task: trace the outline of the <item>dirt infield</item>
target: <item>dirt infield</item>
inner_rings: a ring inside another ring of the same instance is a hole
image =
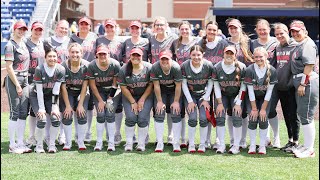
[[[7,94],[5,88],[1,88],[1,112],[9,112],[9,108],[8,103]],[[282,111],[281,108],[280,103],[278,103],[277,110],[279,117],[279,119],[283,119]],[[6,70],[1,70],[1,83],[6,75]],[[317,111],[315,117],[316,120],[319,120],[319,108],[317,108]],[[3,66],[2,67],[3,69]]]

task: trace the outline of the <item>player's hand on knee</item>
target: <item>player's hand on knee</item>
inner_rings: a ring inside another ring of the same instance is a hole
[[[194,112],[195,110],[196,104],[194,102],[190,102],[189,104],[188,102],[188,105],[187,109],[189,114]]]
[[[63,113],[64,118],[67,119],[71,119],[72,117],[72,112],[73,110],[71,106],[67,106],[69,107],[66,107],[65,111]]]
[[[205,109],[206,110],[210,110],[210,106],[208,102],[208,101],[203,100],[200,105],[200,108],[202,105]]]
[[[260,118],[262,122],[266,121],[267,117],[266,110],[262,109],[261,109],[259,113]]]
[[[162,114],[165,110],[166,108],[165,104],[161,101],[158,101],[156,107],[156,114],[158,115]]]
[[[233,114],[234,112],[235,116],[241,117],[242,113],[242,110],[240,105],[235,105],[233,109]]]
[[[172,109],[172,113],[174,114],[178,114],[176,115],[180,114],[180,106],[179,102],[173,102],[170,107]]]
[[[219,103],[216,109],[216,111],[217,117],[221,117],[225,111],[224,107],[222,103]]]

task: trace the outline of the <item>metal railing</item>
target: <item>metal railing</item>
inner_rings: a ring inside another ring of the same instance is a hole
[[[54,30],[53,27],[55,24],[55,22],[56,16],[60,7],[61,0],[52,0],[50,4],[48,12],[46,14],[43,23],[44,21],[44,25],[47,29],[47,30],[44,36],[45,39],[54,34]]]

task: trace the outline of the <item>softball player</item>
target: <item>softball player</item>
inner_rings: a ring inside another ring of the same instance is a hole
[[[206,26],[206,34],[198,43],[204,50],[205,51],[204,56],[204,58],[210,61],[213,65],[223,60],[223,54],[224,48],[229,44],[225,41],[221,41],[221,39],[218,35],[218,25],[216,22],[210,21]],[[211,132],[212,126],[210,122],[208,125],[208,132],[206,142],[206,144],[205,144],[207,148],[211,148]],[[218,149],[218,148],[220,144],[219,140],[217,137],[217,131],[216,134],[216,138],[215,142],[212,147],[214,150]],[[210,104],[213,105],[213,100],[211,100]],[[212,93],[210,96],[213,96],[213,91]]]
[[[247,111],[249,114],[249,125],[248,125],[250,140],[250,145],[249,149],[248,154],[256,154],[256,128],[259,123],[260,143],[258,154],[266,154],[266,149],[265,142],[267,137],[268,119],[267,117],[270,109],[270,101],[272,93],[274,86],[277,82],[277,76],[275,68],[269,64],[268,59],[268,53],[265,48],[261,47],[257,47],[253,52],[255,63],[247,67],[245,76],[244,81],[248,89],[249,101],[247,101]]]
[[[64,20],[59,20],[55,29],[55,35],[54,35],[50,37],[46,40],[44,42],[45,47],[49,47],[53,48],[57,51],[58,55],[58,63],[60,64],[68,59],[68,46],[70,39],[68,36],[69,29],[69,25],[68,21]],[[60,133],[58,137],[58,141],[59,145],[63,145],[65,142],[65,135],[63,130],[63,126],[60,126]],[[51,124],[47,123],[45,128],[46,130],[45,142],[49,145],[49,131],[50,125]]]
[[[9,152],[14,153],[21,154],[27,152],[31,152],[31,149],[25,146],[23,141],[27,115],[28,117],[28,96],[29,92],[28,88],[28,73],[29,63],[30,59],[28,50],[23,40],[25,33],[28,29],[24,21],[20,20],[14,24],[13,29],[13,36],[8,42],[6,46],[4,51],[5,55],[6,69],[8,74],[5,78],[5,87],[8,95],[8,99],[10,110],[8,129],[9,138],[10,142],[9,147]],[[17,133],[17,145],[15,139],[15,133]]]
[[[35,152],[40,153],[44,153],[43,144],[43,137],[46,123],[50,120],[51,125],[49,134],[50,136],[48,150],[49,153],[54,153],[58,151],[55,145],[55,141],[57,136],[60,124],[60,114],[58,105],[58,101],[60,90],[61,83],[63,83],[65,79],[65,70],[63,66],[57,63],[58,57],[56,50],[52,48],[46,50],[45,57],[45,62],[41,65],[36,68],[34,76],[33,86],[30,93],[30,103],[34,112],[37,116],[37,126],[35,132],[35,136],[37,143],[35,150]]]
[[[258,19],[255,30],[258,36],[258,38],[256,39],[251,41],[251,45],[250,47],[252,52],[256,47],[260,47],[260,46],[264,47],[267,51],[269,55],[268,54],[268,59],[271,65],[276,68],[276,61],[273,59],[275,48],[278,44],[278,42],[276,38],[270,36],[270,31],[271,29],[268,21],[264,19]],[[279,121],[277,115],[276,108],[278,100],[276,102],[273,100],[277,99],[272,97],[271,99],[270,112],[268,116],[270,126],[268,126],[268,130],[267,137],[266,146],[271,146],[270,133],[270,129],[269,127],[271,126],[274,136],[273,141],[273,145],[271,145],[275,148],[280,148],[279,126]],[[276,92],[275,92],[277,88],[274,88],[273,96],[276,96]]]
[[[94,150],[98,151],[102,150],[103,145],[102,138],[103,132],[105,125],[103,124],[107,123],[108,137],[108,151],[115,151],[114,137],[115,135],[115,112],[114,110],[117,106],[119,95],[115,97],[117,89],[116,82],[120,67],[120,65],[118,61],[110,57],[108,48],[102,45],[97,48],[97,54],[96,52],[98,58],[91,62],[88,67],[89,84],[91,89],[94,96],[94,103],[96,107],[97,113],[97,122],[96,126],[97,130],[97,141]]]
[[[105,31],[106,32],[104,36],[100,36],[96,41],[96,46],[102,45],[102,44],[108,47],[110,53],[110,57],[119,61],[120,65],[122,66],[124,62],[123,61],[123,56],[122,52],[123,46],[123,40],[120,39],[116,34],[116,27],[117,25],[115,20],[111,19],[107,19],[104,23]],[[118,145],[120,144],[122,138],[120,133],[121,125],[123,117],[122,108],[123,110],[121,99],[121,95],[119,98],[119,102],[117,102],[118,106],[116,110],[115,119],[116,126],[115,139],[115,144]],[[105,127],[107,131],[107,129],[109,128]],[[108,134],[107,132],[106,135]]]
[[[190,59],[190,51],[191,47],[195,45],[199,40],[200,39],[193,36],[192,35],[191,24],[187,21],[182,21],[178,26],[180,34],[178,39],[176,39],[173,43],[174,51],[175,57],[176,55],[176,60],[178,63],[180,65],[187,60]],[[185,107],[183,99],[182,98],[181,103],[182,103],[180,108],[181,110],[181,117],[182,115],[181,124],[181,142],[180,146],[183,148],[187,148],[187,140],[185,136],[186,130],[185,111]]]
[[[181,124],[181,113],[180,115],[181,107],[181,86],[182,76],[180,67],[178,63],[172,60],[172,55],[171,51],[167,50],[160,53],[160,61],[153,64],[151,70],[150,77],[154,85],[154,90],[156,98],[154,98],[154,105],[155,113],[154,117],[155,121],[155,126],[157,142],[157,146],[154,152],[162,152],[164,147],[163,140],[164,124],[163,122],[165,117],[166,105],[169,104],[170,106],[170,114],[173,122],[172,126],[173,132],[173,152],[181,152],[180,146]]]
[[[291,61],[292,53],[296,47],[297,43],[289,37],[289,32],[287,26],[281,23],[277,23],[273,25],[275,35],[279,43],[276,47],[275,54],[273,58],[277,65],[276,65],[278,84],[275,86],[276,90],[274,90],[272,100],[271,98],[271,103],[277,104],[280,98],[282,110],[286,125],[287,129],[288,137],[288,142],[285,146],[279,149],[289,152],[292,152],[292,147],[298,147],[299,132],[300,128],[300,123],[297,117],[297,107],[295,95],[295,89],[293,85],[292,79],[292,75],[290,65],[291,67]]]
[[[26,40],[26,45],[28,49],[30,57],[28,80],[28,84],[32,84],[33,80],[33,77],[36,67],[43,64],[45,60],[45,53],[43,41],[40,38],[42,37],[44,28],[43,24],[40,22],[34,22],[31,27],[31,37],[27,39]],[[35,146],[36,146],[36,142],[34,134],[35,133],[36,123],[36,116],[33,111],[31,107],[30,109],[29,118],[29,138],[26,143],[28,147]],[[30,85],[29,88],[31,87]]]
[[[145,140],[147,136],[148,132],[148,128],[150,120],[150,112],[153,105],[153,96],[152,92],[153,86],[150,80],[150,76],[151,64],[142,60],[143,54],[142,49],[138,48],[133,48],[130,52],[130,59],[127,64],[122,67],[119,73],[118,84],[120,85],[122,93],[123,93],[122,100],[126,117],[125,121],[126,143],[125,147],[125,151],[132,151],[133,147],[133,140],[135,124],[137,123],[138,127],[138,140],[137,151],[145,151]]]
[[[236,58],[236,48],[233,46],[227,46],[224,50],[224,59],[220,62],[215,65],[213,69],[212,77],[214,82],[215,102],[215,110],[217,125],[217,135],[219,139],[220,145],[216,152],[219,153],[224,153],[226,148],[224,140],[225,138],[225,125],[226,109],[232,109],[232,115],[228,118],[232,120],[233,124],[234,144],[228,152],[232,154],[237,154],[240,152],[239,148],[242,130],[242,120],[241,116],[242,112],[242,100],[244,100],[245,93],[246,91],[246,87],[242,81],[244,76],[246,67],[243,63],[239,62]]]
[[[86,145],[85,147],[84,140],[85,132],[87,128],[87,120],[86,113],[88,106],[89,97],[90,97],[88,90],[88,76],[87,70],[89,62],[83,59],[82,60],[83,54],[82,46],[77,43],[71,43],[69,47],[69,59],[62,63],[62,65],[66,71],[65,80],[66,82],[62,84],[61,90],[62,92],[62,96],[60,96],[60,111],[63,115],[61,119],[66,137],[66,142],[64,145],[63,150],[70,150],[72,146],[72,128],[73,114],[75,110],[78,121],[78,133],[77,131],[78,142],[77,142],[79,150],[86,150]]]
[[[190,59],[186,61],[181,65],[181,69],[183,78],[182,86],[183,92],[185,96],[185,103],[187,106],[187,112],[189,116],[188,124],[189,126],[189,141],[188,152],[193,153],[196,151],[195,144],[195,136],[197,121],[197,112],[199,109],[200,133],[200,144],[197,152],[204,153],[205,151],[205,141],[206,141],[208,121],[207,120],[205,111],[210,109],[209,100],[210,102],[210,96],[213,86],[213,81],[211,77],[213,68],[212,62],[203,59],[203,54],[204,52],[200,45],[194,45],[190,50]]]
[[[98,38],[96,34],[92,32],[90,32],[90,30],[92,23],[90,19],[86,17],[82,17],[78,22],[79,28],[79,32],[77,33],[72,34],[70,38],[70,43],[74,42],[78,43],[82,46],[83,52],[83,56],[82,58],[90,62],[94,60],[95,59],[96,39]],[[85,137],[85,141],[90,144],[91,138],[91,127],[93,115],[93,107],[94,109],[93,100],[93,96],[92,92],[90,92],[90,96],[87,113],[87,122],[88,126],[87,131]],[[75,122],[76,136],[77,136],[78,124],[75,115]],[[77,137],[76,138],[76,143],[77,141]]]
[[[159,61],[159,53],[165,50],[171,50],[171,52],[174,52],[173,48],[173,44],[174,40],[178,38],[175,33],[169,33],[167,32],[169,28],[167,21],[164,17],[156,17],[154,21],[153,26],[155,31],[155,35],[151,36],[149,39],[150,52],[149,57],[150,55],[151,63],[153,64],[158,61]],[[172,136],[172,121],[171,116],[167,114],[168,134],[168,145],[171,145],[173,137]],[[167,113],[170,113],[169,109],[167,109]],[[175,57],[172,58],[175,60]]]
[[[316,62],[317,57],[317,48],[313,40],[309,37],[305,26],[303,22],[298,20],[294,20],[290,25],[290,31],[292,36],[298,43],[297,47],[294,51],[292,57],[291,67],[291,71],[293,75],[293,83],[296,90],[297,111],[297,115],[302,125],[302,129],[304,136],[304,145],[298,148],[294,148],[293,152],[297,158],[315,157],[314,145],[315,139],[315,131],[314,116],[319,99],[319,76],[314,70],[314,66]]]
[[[233,45],[236,47],[237,53],[236,58],[237,56],[237,60],[243,63],[247,66],[248,66],[253,63],[252,56],[252,54],[250,50],[250,40],[249,38],[243,31],[241,22],[237,19],[236,19],[231,18],[226,21],[226,23],[228,27],[228,31],[231,37],[224,39],[224,40],[228,42],[229,45]],[[246,143],[246,139],[248,126],[248,118],[246,108],[246,106],[244,106],[242,117],[243,118],[242,123],[242,137],[240,143],[240,148],[245,148],[247,147]],[[232,145],[234,141],[234,138],[232,133],[233,129],[232,121],[228,119],[228,126],[230,137],[230,144]],[[228,115],[231,115],[231,109],[228,110]],[[246,102],[243,103],[246,104]]]

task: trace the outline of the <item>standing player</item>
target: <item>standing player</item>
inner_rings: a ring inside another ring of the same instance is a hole
[[[82,60],[83,54],[82,46],[77,43],[71,43],[69,47],[69,59],[62,63],[63,68],[64,67],[66,72],[65,79],[66,82],[62,84],[61,90],[62,92],[62,96],[60,96],[60,112],[63,114],[61,118],[65,133],[66,137],[66,142],[64,145],[63,150],[70,150],[72,146],[72,128],[73,114],[75,111],[78,121],[78,133],[77,131],[78,142],[77,142],[79,150],[86,150],[86,145],[85,147],[84,140],[85,132],[87,128],[87,120],[86,113],[88,106],[89,97],[88,88],[88,82],[87,69],[89,62],[83,59]]]
[[[181,86],[182,76],[180,67],[178,63],[172,60],[172,54],[170,50],[166,50],[160,53],[160,61],[153,64],[151,70],[150,77],[153,82],[155,95],[154,102],[155,115],[154,116],[155,122],[155,126],[157,142],[157,146],[154,152],[162,152],[164,147],[163,140],[164,123],[165,113],[168,103],[170,106],[170,114],[173,122],[172,126],[173,132],[173,152],[181,152],[180,146],[181,124],[181,113],[180,115],[181,107]]]
[[[123,61],[123,53],[122,55],[123,42],[116,34],[117,22],[113,19],[107,19],[104,23],[105,32],[105,36],[100,36],[96,41],[96,46],[103,45],[107,46],[108,49],[110,54],[110,57],[117,60],[120,64],[122,66],[124,62]],[[123,116],[122,109],[123,109],[121,101],[121,95],[119,98],[119,102],[117,102],[118,106],[116,110],[115,119],[116,126],[115,139],[115,145],[119,145],[121,141],[122,138],[120,132],[121,125]],[[107,130],[107,124],[105,124],[106,126],[106,132]],[[108,134],[107,132],[106,135]]]
[[[178,39],[176,39],[173,43],[174,51],[175,57],[176,55],[176,60],[178,63],[180,65],[187,60],[190,59],[190,51],[191,47],[195,45],[199,40],[199,39],[193,36],[192,35],[191,24],[187,21],[182,21],[178,26],[180,34]],[[185,136],[186,130],[185,111],[185,107],[183,99],[181,101],[182,103],[180,108],[181,110],[181,118],[182,116],[181,123],[181,147],[186,148],[187,146],[187,140]]]
[[[248,154],[256,154],[256,132],[257,126],[259,123],[260,143],[258,154],[266,154],[266,144],[265,142],[267,137],[268,119],[267,117],[270,109],[270,101],[272,93],[274,86],[277,82],[277,76],[275,68],[269,64],[268,59],[268,53],[265,48],[261,47],[257,47],[254,51],[254,57],[255,63],[247,67],[245,76],[244,81],[247,86],[249,98],[250,102],[247,101],[247,110],[250,115],[248,129],[249,129],[250,143]]]
[[[276,38],[270,36],[270,31],[271,29],[268,21],[264,19],[258,19],[255,30],[258,36],[258,38],[254,40],[251,41],[251,45],[250,47],[252,52],[256,47],[263,47],[267,50],[268,54],[268,59],[271,65],[276,68],[276,61],[273,60],[275,48],[278,44],[278,42]],[[272,101],[276,99],[277,98],[272,98],[270,104],[271,102],[270,108],[270,112],[268,116],[269,120],[269,123],[273,131],[274,136],[273,140],[273,144],[272,146],[276,148],[280,148],[279,124],[279,123],[276,110],[277,103]],[[272,144],[270,138],[270,129],[268,125],[268,131],[266,144],[267,146]],[[273,96],[276,96],[276,88],[277,90],[276,86],[274,89]]]
[[[81,57],[89,62],[93,61],[95,59],[95,55],[96,43],[95,44],[97,37],[96,33],[90,32],[90,30],[92,23],[90,19],[86,17],[82,17],[79,21],[79,32],[73,34],[70,38],[70,43],[74,42],[78,43],[82,46],[83,52],[83,57]],[[90,143],[91,139],[91,127],[93,115],[93,108],[94,108],[92,91],[90,91],[90,97],[88,106],[87,117],[87,122],[88,126],[87,131],[85,137],[85,141],[89,143]],[[75,120],[76,133],[78,128],[77,129],[78,122]],[[76,116],[74,118],[76,119]]]
[[[243,31],[242,25],[240,21],[237,19],[231,18],[226,21],[226,23],[228,27],[228,31],[231,37],[230,37],[224,40],[228,42],[229,45],[233,45],[236,47],[237,53],[236,58],[237,56],[237,60],[243,63],[247,66],[248,66],[253,63],[252,56],[252,54],[250,50],[250,40],[248,36]],[[246,109],[246,105],[244,107],[242,115],[243,120],[242,121],[242,135],[240,143],[240,148],[245,148],[247,147],[246,143],[246,139],[248,126],[248,117]],[[234,139],[232,132],[233,127],[232,122],[231,120],[228,120],[228,126],[230,137],[230,143],[232,146]],[[228,115],[231,115],[231,109],[228,109]],[[243,103],[246,104],[246,102]]]
[[[55,35],[54,35],[50,37],[44,42],[45,46],[48,46],[55,49],[57,51],[58,57],[58,63],[60,64],[68,59],[68,46],[70,39],[68,36],[69,29],[69,25],[68,21],[64,20],[59,20],[55,29]],[[65,142],[65,136],[63,128],[63,126],[60,126],[60,133],[58,137],[58,141],[59,145],[63,145]],[[50,125],[51,124],[47,123],[45,128],[46,130],[45,143],[46,141],[48,146],[49,144],[49,131]]]
[[[287,129],[288,137],[288,143],[280,149],[288,152],[292,152],[292,147],[298,147],[299,134],[300,126],[300,122],[297,117],[297,107],[295,93],[295,89],[293,85],[291,69],[292,53],[296,47],[297,43],[292,39],[290,39],[288,29],[286,25],[281,23],[277,23],[273,25],[275,35],[279,43],[276,47],[275,54],[273,58],[276,63],[277,76],[278,82],[273,93],[273,96],[271,100],[271,109],[273,104],[277,104],[280,98],[280,100],[283,114]]]
[[[9,141],[10,139],[9,150],[10,153],[14,153],[21,154],[25,152],[31,152],[31,149],[25,146],[23,141],[27,116],[28,116],[28,84],[28,73],[29,63],[30,59],[28,50],[23,40],[25,33],[28,29],[24,21],[20,20],[15,23],[13,27],[13,35],[5,47],[4,53],[5,51],[6,70],[8,74],[5,78],[5,86],[8,96],[8,100],[10,109],[10,113],[8,127]],[[17,132],[17,145],[15,139],[15,135]]]
[[[58,104],[61,83],[63,83],[65,78],[65,71],[64,67],[57,63],[58,59],[57,52],[53,48],[49,48],[51,49],[46,50],[45,57],[46,61],[41,65],[36,68],[34,76],[33,86],[30,93],[30,103],[34,112],[37,116],[37,126],[35,132],[35,136],[37,143],[35,150],[35,152],[40,153],[44,153],[43,144],[43,137],[45,129],[44,129],[47,122],[51,125],[49,133],[50,136],[48,150],[49,153],[54,153],[58,151],[55,145],[55,141],[57,136],[60,124],[60,114]]]
[[[188,124],[189,126],[188,130],[189,132],[189,141],[188,152],[193,153],[196,151],[195,142],[195,136],[197,121],[198,116],[197,115],[199,109],[200,133],[200,144],[197,152],[204,153],[205,151],[205,143],[207,135],[207,130],[208,122],[206,116],[206,110],[210,110],[210,104],[209,106],[210,96],[213,86],[213,81],[211,78],[213,67],[212,62],[203,59],[203,54],[204,52],[200,45],[196,45],[191,48],[190,53],[191,59],[187,60],[181,65],[181,69],[183,78],[182,86],[183,92],[185,96],[185,104],[187,107],[187,112],[189,116]]]
[[[178,38],[176,34],[166,32],[170,29],[167,20],[163,17],[160,16],[155,18],[153,25],[155,33],[154,35],[149,38],[149,42],[150,52],[149,57],[150,55],[151,63],[153,64],[158,61],[159,61],[159,53],[165,50],[171,50],[171,52],[174,52],[173,48],[173,44],[174,40]],[[167,114],[168,134],[168,145],[172,144],[172,121],[171,116]],[[170,113],[169,109],[168,108],[165,112]],[[173,59],[175,60],[175,56]]]
[[[122,100],[126,116],[125,123],[126,140],[125,151],[132,151],[133,147],[133,140],[135,124],[139,125],[138,126],[138,140],[137,151],[145,151],[145,140],[147,136],[148,132],[148,128],[150,120],[150,112],[153,104],[152,83],[150,80],[150,76],[151,64],[142,60],[143,54],[142,49],[138,48],[133,48],[130,52],[130,59],[121,69],[119,74],[118,83],[120,85],[122,93],[123,93]]]
[[[115,151],[114,137],[115,135],[115,109],[117,106],[119,95],[116,96],[117,86],[117,77],[119,72],[120,66],[118,61],[110,57],[109,53],[110,53],[106,46],[101,45],[97,49],[97,54],[96,52],[98,58],[91,62],[88,67],[89,84],[94,96],[94,103],[96,107],[97,113],[97,122],[96,126],[97,132],[97,140],[96,145],[94,149],[96,151],[101,151],[103,146],[102,138],[103,132],[105,125],[103,124],[107,123],[108,137],[108,151]]]
[[[297,112],[298,119],[301,121],[303,134],[304,134],[304,145],[298,148],[294,148],[293,152],[297,158],[315,157],[314,145],[315,139],[315,131],[314,116],[319,99],[319,76],[314,70],[314,66],[316,62],[317,57],[317,48],[313,40],[309,37],[305,26],[303,22],[299,20],[294,20],[290,25],[290,31],[292,36],[296,42],[298,42],[297,48],[293,51],[291,66],[291,71],[293,75],[293,83],[296,90]]]
[[[219,153],[224,153],[226,148],[224,143],[225,135],[225,125],[226,109],[232,109],[232,116],[229,116],[233,123],[234,144],[228,152],[232,154],[237,154],[240,152],[239,148],[241,136],[242,128],[242,120],[241,116],[242,112],[242,101],[244,97],[246,91],[246,87],[243,82],[243,78],[245,71],[246,66],[240,62],[236,58],[236,50],[234,46],[227,46],[224,50],[224,59],[216,64],[213,69],[212,77],[214,81],[215,101],[215,110],[217,125],[217,135],[219,139],[220,145],[216,152]]]
[[[36,67],[43,64],[45,60],[44,55],[45,57],[45,53],[43,41],[41,40],[43,33],[44,27],[42,23],[40,22],[34,22],[31,27],[31,37],[26,40],[26,45],[29,51],[30,57],[28,80],[28,84],[32,84],[33,80],[33,76],[35,72]],[[36,146],[36,142],[34,134],[35,133],[36,123],[36,116],[33,111],[31,107],[30,109],[29,118],[29,139],[27,140],[27,144],[29,147],[34,146]]]

